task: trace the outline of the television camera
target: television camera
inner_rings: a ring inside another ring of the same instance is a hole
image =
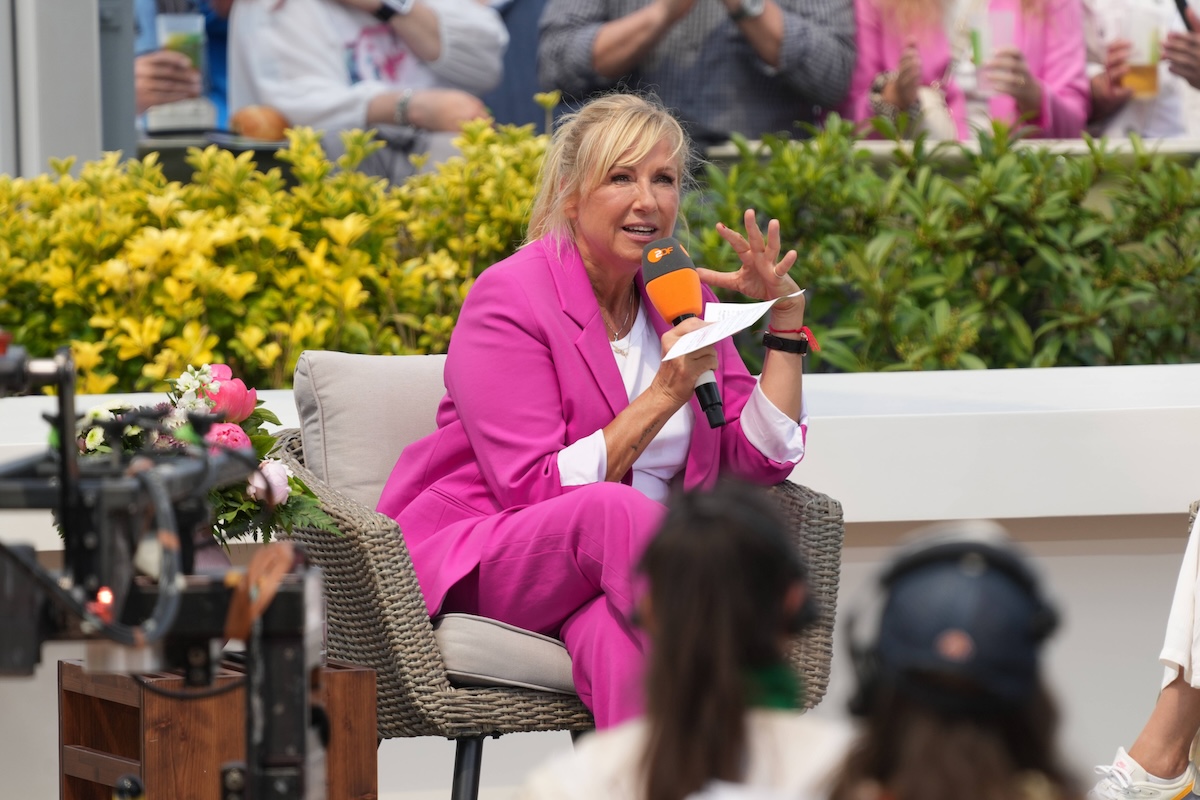
[[[31,358],[0,330],[0,398],[55,386],[57,393],[56,413],[45,417],[52,426],[48,451],[0,465],[0,509],[52,509],[63,539],[63,567],[58,573],[42,567],[30,545],[0,544],[0,675],[33,675],[44,641],[86,640],[88,669],[131,674],[181,668],[186,687],[202,687],[172,693],[140,680],[143,688],[182,697],[203,697],[245,685],[246,761],[221,765],[221,800],[315,799],[325,797],[324,744],[329,728],[312,697],[323,660],[324,611],[321,575],[287,542],[261,547],[245,571],[231,570],[223,575],[189,576],[194,531],[210,525],[209,490],[246,479],[258,464],[252,451],[208,450],[202,435],[218,418],[194,415],[188,419],[202,443],[128,453],[115,445],[110,454],[81,458],[76,438],[75,365],[67,348],[47,359]],[[224,640],[244,640],[245,679],[212,689]],[[118,442],[125,425],[163,426],[163,415],[145,410],[115,419],[105,431],[110,442]]]

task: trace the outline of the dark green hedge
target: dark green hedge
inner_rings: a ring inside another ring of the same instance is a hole
[[[1104,142],[1090,141],[1084,154],[1063,155],[998,125],[971,144],[894,141],[892,157],[881,159],[858,146],[851,124],[835,117],[809,139],[798,141],[767,137],[758,147],[737,139],[738,156],[730,162],[708,164],[698,189],[684,200],[692,253],[697,263],[730,265],[731,253],[712,228],[715,222],[737,223],[746,206],[780,220],[785,245],[800,253],[793,275],[808,292],[810,322],[824,349],[813,361],[813,369],[851,371],[1194,362],[1200,359],[1200,247],[1200,170],[1193,159],[1167,158],[1136,139],[1120,155]],[[751,363],[761,357],[761,348],[747,335],[743,350]]]

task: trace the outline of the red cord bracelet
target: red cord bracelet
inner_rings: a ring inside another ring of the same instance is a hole
[[[768,324],[768,331],[773,334],[803,334],[808,340],[813,350],[818,351],[821,349],[816,339],[811,330],[806,325],[798,329],[778,329]]]

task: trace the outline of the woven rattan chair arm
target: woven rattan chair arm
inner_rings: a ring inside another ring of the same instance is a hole
[[[304,545],[312,561],[324,570],[328,619],[328,650],[330,655],[376,669],[381,720],[389,703],[404,705],[407,714],[420,709],[425,699],[451,690],[434,636],[427,609],[398,525],[392,519],[367,508],[337,492],[305,467],[299,431],[291,429],[280,432],[275,452],[314,493],[341,532],[341,536],[311,529],[296,529],[290,537]]]
[[[791,662],[804,678],[806,693],[806,706],[812,709],[824,696],[828,685],[832,656],[833,627],[836,615],[844,531],[844,520],[841,504],[828,496],[802,485],[787,481],[773,487],[773,493],[789,523],[790,532],[809,569],[809,589],[821,608],[821,617],[795,643],[790,654]]]

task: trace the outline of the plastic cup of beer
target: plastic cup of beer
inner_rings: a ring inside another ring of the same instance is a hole
[[[980,94],[991,95],[994,91],[988,80],[986,66],[1000,51],[1016,47],[1015,34],[1015,18],[1011,9],[990,9],[970,15],[968,22],[971,59],[975,67]]]
[[[1152,98],[1158,94],[1158,77],[1161,52],[1161,44],[1164,34],[1162,23],[1158,15],[1149,13],[1142,14],[1130,13],[1123,20],[1125,27],[1122,33],[1127,36],[1131,44],[1128,71],[1121,84],[1131,91],[1134,98]]]
[[[166,50],[178,51],[188,57],[194,67],[203,75],[207,75],[205,59],[206,39],[205,17],[200,14],[159,14],[156,20],[159,48]]]

